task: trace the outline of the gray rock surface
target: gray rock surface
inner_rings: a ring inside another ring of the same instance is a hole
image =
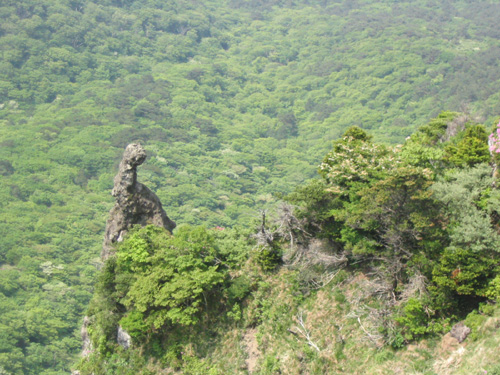
[[[88,316],[84,316],[83,324],[81,328],[82,348],[82,355],[83,357],[87,357],[92,351],[92,346],[88,330],[88,328],[90,324],[90,320]]]
[[[471,332],[471,329],[464,324],[463,322],[459,322],[453,326],[450,332],[451,336],[458,340],[459,343],[462,343],[467,337]]]
[[[118,326],[117,337],[117,343],[124,348],[127,349],[131,346],[132,342],[131,336],[120,326]]]
[[[104,262],[113,252],[113,244],[122,241],[124,236],[133,225],[139,225],[144,226],[150,224],[166,228],[167,230],[172,231],[176,225],[166,214],[162,207],[160,200],[151,190],[141,183],[137,181],[137,167],[145,161],[146,157],[146,152],[140,144],[130,144],[125,149],[118,173],[114,179],[114,187],[111,194],[116,198],[115,206],[111,209],[106,226],[105,235],[101,256]]]

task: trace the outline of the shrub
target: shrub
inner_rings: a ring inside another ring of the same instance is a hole
[[[261,267],[265,271],[270,271],[276,269],[282,262],[282,250],[278,246],[274,245],[275,246],[263,246],[259,248],[256,257],[257,262]]]
[[[411,341],[432,333],[438,333],[442,332],[444,328],[443,324],[435,321],[431,319],[431,314],[427,306],[427,302],[421,299],[414,298],[410,298],[403,307],[399,315],[395,317],[395,320],[399,325],[402,337],[407,341]]]

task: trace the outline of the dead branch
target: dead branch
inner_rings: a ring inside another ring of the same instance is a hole
[[[365,327],[361,321],[361,317],[359,313],[358,313],[354,311],[347,315],[347,317],[356,319],[361,329],[364,333],[366,338],[374,344],[375,346],[380,347],[383,339],[382,335],[376,331],[371,332]]]
[[[296,328],[299,332],[306,340],[307,344],[315,349],[316,351],[320,352],[319,348],[312,340],[310,332],[306,327],[303,318],[303,312],[301,311],[296,317],[296,319],[300,327],[296,327]]]
[[[299,334],[291,329],[287,329],[287,331],[295,336],[299,336],[297,335]]]
[[[257,239],[257,244],[261,246],[272,246],[273,241],[274,237],[272,232],[266,229],[266,211],[262,210],[261,213],[262,217],[262,221],[260,229],[253,237]]]
[[[315,279],[311,280],[312,288],[313,289],[320,289],[328,285],[335,277],[340,271],[340,270],[335,271],[337,272],[327,272],[321,275],[319,279],[321,279],[319,281],[313,280]]]
[[[366,330],[361,322],[359,315],[357,318],[358,324],[359,322],[360,327],[370,340],[376,345],[378,345],[377,343],[377,339],[380,339],[380,337],[377,337],[371,334]]]
[[[416,296],[420,296],[420,297],[424,296],[428,294],[427,288],[428,282],[427,278],[419,272],[417,270],[416,273],[410,277],[409,281],[405,286],[399,297],[398,304],[405,303],[411,298]]]
[[[297,246],[288,253],[287,259],[287,263],[293,266],[301,264],[299,265],[306,267],[320,265],[320,266],[337,268],[344,267],[349,262],[345,252],[331,253],[331,248],[330,250],[322,240],[314,239],[305,244]]]

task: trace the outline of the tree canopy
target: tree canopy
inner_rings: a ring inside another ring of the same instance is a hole
[[[0,295],[10,307],[3,318],[1,334],[0,365],[11,374],[48,374],[67,371],[80,348],[79,333],[81,318],[92,295],[106,215],[112,205],[111,190],[114,171],[124,147],[130,142],[142,142],[149,156],[139,178],[158,195],[172,218],[179,223],[217,227],[248,226],[259,211],[277,206],[279,198],[316,175],[317,164],[328,154],[332,142],[353,126],[373,135],[373,139],[358,139],[359,144],[369,144],[387,157],[395,155],[391,145],[412,137],[400,153],[419,161],[393,175],[390,188],[406,186],[414,176],[422,187],[427,181],[423,171],[428,168],[434,173],[446,165],[475,168],[489,158],[483,139],[498,116],[498,68],[500,41],[495,15],[499,6],[495,1],[449,1],[441,3],[417,1],[264,1],[53,0],[4,0],[0,5],[0,232],[3,240],[0,249]],[[361,207],[369,202],[358,197],[327,199],[337,192],[321,190],[326,180],[304,188],[301,194],[314,194],[317,199],[306,204],[321,211],[318,222],[340,238],[352,235],[340,229],[334,215],[319,209],[325,202],[331,210],[343,210],[348,201]],[[450,112],[438,116],[443,109],[483,116],[484,129],[475,127],[444,149],[431,147],[445,137],[449,118],[455,118],[458,131],[464,124]],[[383,200],[383,157],[364,177],[358,169],[355,181],[343,181],[342,188],[353,192],[368,189],[372,197]],[[335,145],[370,162],[369,156],[340,140]],[[371,226],[366,219],[355,232]],[[421,225],[412,216],[407,225]],[[371,234],[388,232],[380,226]],[[360,130],[347,135],[358,138]]]

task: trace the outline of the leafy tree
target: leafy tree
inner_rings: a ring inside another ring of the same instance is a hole
[[[448,207],[449,219],[448,228],[450,243],[444,250],[433,271],[433,279],[442,293],[456,293],[460,295],[485,297],[488,293],[488,287],[496,273],[499,243],[500,238],[498,232],[492,225],[492,219],[488,212],[482,208],[487,207],[490,194],[484,195],[491,187],[493,180],[491,176],[491,167],[486,164],[480,164],[474,167],[448,173],[447,178],[437,182],[432,189],[435,193],[436,198],[443,202]]]
[[[122,322],[131,325],[143,320],[148,329],[156,329],[173,324],[191,325],[197,322],[199,314],[225,278],[223,270],[219,268],[220,260],[215,246],[213,237],[203,228],[195,228],[183,227],[176,231],[175,237],[171,237],[168,233],[156,227],[149,226],[132,233],[120,246],[117,253],[117,272],[132,272],[132,278],[127,280],[125,285],[117,285],[124,292],[124,296],[119,301],[128,308],[130,313]]]
[[[455,292],[460,295],[473,296],[488,296],[489,283],[497,273],[497,260],[496,258],[468,250],[457,248],[447,248],[441,256],[439,262],[433,270],[433,280],[437,286],[446,290]]]
[[[389,169],[394,159],[394,154],[387,148],[369,141],[369,137],[365,132],[358,128],[350,128],[339,141],[335,141],[331,152],[327,154],[319,168],[320,175],[331,185],[332,191],[339,193],[346,193],[350,192],[350,188],[357,190],[360,186],[378,178],[384,174],[384,171]]]
[[[445,159],[453,165],[461,167],[465,167],[466,166],[471,167],[477,164],[489,162],[491,158],[487,143],[488,137],[487,133],[482,125],[469,126],[465,132],[462,139],[460,139],[456,145],[450,145],[444,149],[446,154]]]

